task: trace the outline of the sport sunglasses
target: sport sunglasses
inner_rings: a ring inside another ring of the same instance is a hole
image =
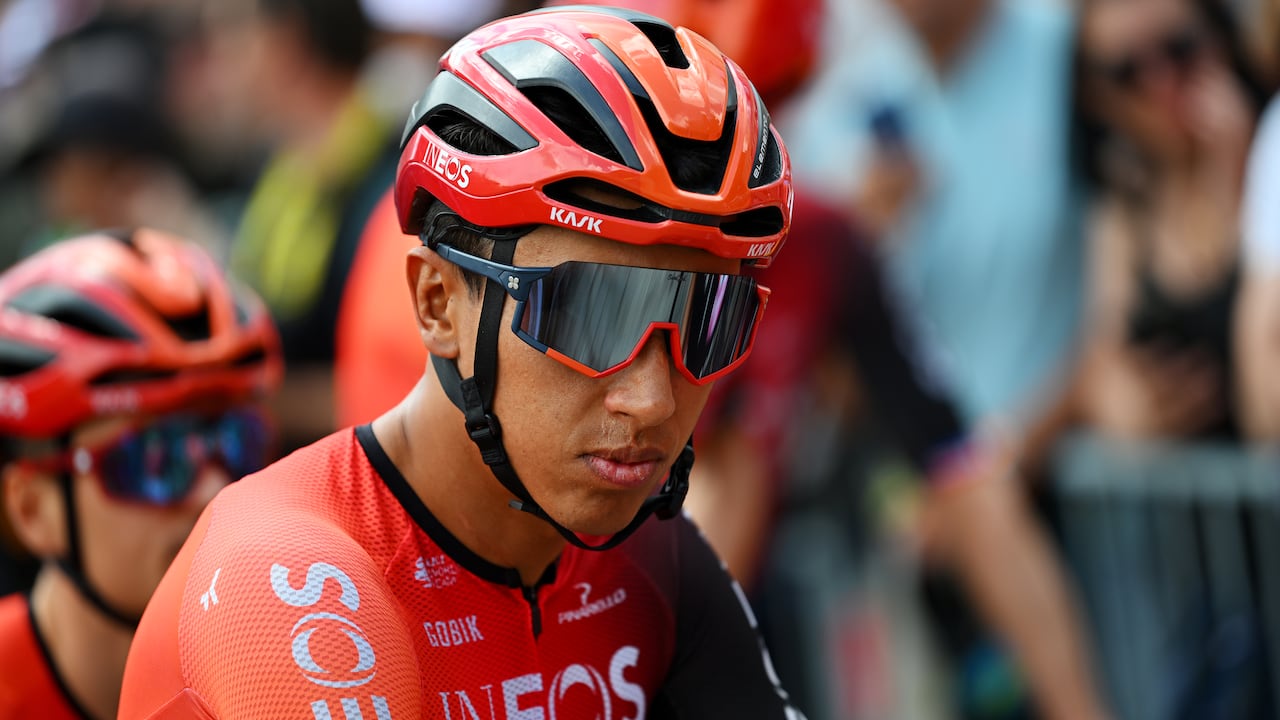
[[[684,271],[573,261],[550,267],[519,267],[494,262],[461,251],[443,242],[434,248],[446,260],[499,283],[517,303],[511,329],[523,342],[589,377],[601,377],[617,371],[633,362],[654,330],[670,330],[671,353],[679,370],[691,383],[708,384],[738,367],[748,357],[770,291],[750,277],[741,275]]]
[[[193,490],[202,470],[211,465],[221,466],[234,481],[266,466],[272,436],[268,422],[259,411],[234,410],[215,416],[174,414],[128,429],[107,443],[93,447],[73,446],[59,456],[33,463],[46,469],[73,470],[78,473],[95,475],[108,496],[122,501],[155,506],[168,506],[181,503]]]

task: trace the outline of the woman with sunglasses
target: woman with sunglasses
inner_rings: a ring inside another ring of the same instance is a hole
[[[399,405],[370,423],[324,438],[220,494],[202,517],[147,610],[130,655],[121,702],[121,718],[654,718],[669,717],[798,718],[777,682],[740,592],[680,508],[694,456],[688,440],[714,382],[746,359],[769,294],[741,269],[773,260],[785,238],[792,208],[789,161],[759,97],[742,71],[702,37],[632,11],[563,7],[501,19],[463,37],[440,61],[440,71],[409,115],[395,189],[401,229],[424,240],[408,254],[405,270],[420,336],[432,359],[422,378]]]
[[[1078,97],[1083,159],[1092,187],[1093,211],[1090,228],[1092,310],[1076,395],[1078,418],[1106,433],[1133,438],[1238,438],[1230,336],[1237,293],[1240,231],[1238,223],[1244,163],[1261,101],[1221,8],[1209,0],[1092,0],[1083,4],[1078,49]]]
[[[0,472],[8,530],[41,564],[30,592],[0,599],[0,718],[115,718],[127,651],[146,603],[207,502],[223,485],[265,465],[270,436],[257,405],[279,382],[281,362],[274,326],[256,299],[229,284],[208,254],[196,245],[156,231],[142,229],[129,234],[96,234],[62,241],[0,273]]]

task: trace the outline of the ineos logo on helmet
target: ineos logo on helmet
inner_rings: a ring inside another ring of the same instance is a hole
[[[428,166],[438,175],[444,178],[461,189],[466,189],[470,183],[471,166],[462,162],[457,156],[440,147],[437,143],[432,142],[428,144],[425,161]]]

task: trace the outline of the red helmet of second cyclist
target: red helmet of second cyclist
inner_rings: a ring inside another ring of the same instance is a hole
[[[280,380],[282,364],[277,334],[267,312],[256,297],[231,285],[204,249],[157,230],[140,229],[128,234],[92,234],[57,243],[10,268],[0,279],[0,433],[21,437],[56,437],[95,417],[119,413],[164,414],[206,401],[222,405],[250,401],[266,395]]]

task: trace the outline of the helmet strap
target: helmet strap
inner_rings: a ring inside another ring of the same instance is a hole
[[[140,621],[140,616],[120,610],[107,600],[92,584],[84,571],[79,529],[77,505],[75,499],[72,474],[68,471],[59,473],[59,482],[64,504],[68,537],[68,550],[66,554],[55,558],[56,565],[89,603],[103,615],[123,627],[131,631],[136,629]]]
[[[636,531],[652,513],[662,519],[669,519],[678,514],[688,491],[688,479],[694,456],[691,438],[673,466],[659,494],[646,500],[628,525],[599,544],[590,544],[549,516],[535,501],[511,465],[502,441],[500,422],[490,409],[496,383],[498,344],[503,306],[508,294],[495,281],[487,280],[477,337],[473,377],[463,379],[454,361],[432,356],[431,361],[446,395],[463,412],[468,435],[479,450],[482,458],[505,489],[517,498],[509,502],[511,508],[530,514],[548,523],[568,542],[584,550],[601,551],[615,547]],[[495,242],[492,260],[511,265],[516,242]]]

